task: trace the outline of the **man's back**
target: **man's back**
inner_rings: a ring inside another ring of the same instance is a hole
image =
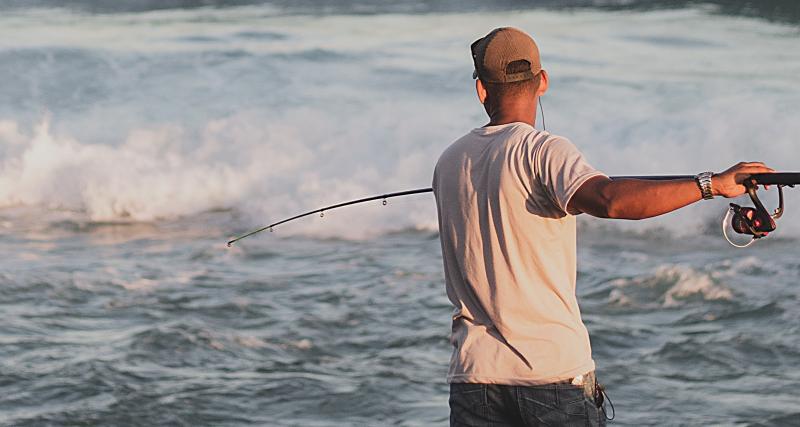
[[[441,156],[434,171],[433,188],[436,197],[448,297],[455,306],[452,329],[453,353],[449,376],[450,388],[451,426],[471,425],[520,426],[557,425],[605,425],[601,388],[596,381],[587,330],[583,324],[575,295],[576,273],[576,228],[574,214],[584,213],[601,218],[642,219],[661,215],[716,195],[735,197],[745,193],[744,183],[751,174],[774,172],[761,162],[740,163],[717,175],[707,170],[693,177],[669,180],[611,179],[593,169],[569,140],[536,130],[537,105],[549,86],[549,78],[541,63],[537,44],[527,33],[514,27],[497,28],[471,44],[476,95],[489,117],[489,124],[457,140]]]
[[[575,377],[594,369],[587,331],[582,322],[575,294],[576,248],[575,217],[566,213],[566,206],[574,192],[588,179],[603,175],[589,166],[574,146],[566,139],[542,132],[525,123],[516,122],[476,129],[455,142],[442,154],[435,169],[433,185],[437,203],[448,297],[456,308],[453,318],[452,341],[454,348],[448,381],[455,382],[529,385],[551,383]]]

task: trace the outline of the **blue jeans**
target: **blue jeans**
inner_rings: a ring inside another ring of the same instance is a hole
[[[537,386],[517,386],[488,384],[454,383],[450,385],[450,427],[551,426],[575,426],[588,427],[605,426],[605,415],[597,408],[593,397],[586,394],[583,387],[570,384],[552,384]]]

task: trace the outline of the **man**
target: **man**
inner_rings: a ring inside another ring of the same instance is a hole
[[[584,213],[603,218],[641,219],[660,215],[712,196],[734,197],[744,193],[743,180],[751,174],[773,171],[761,163],[739,163],[721,174],[701,173],[694,179],[655,181],[628,179],[612,180],[589,165],[577,148],[567,139],[534,128],[537,101],[548,89],[548,75],[541,67],[538,48],[530,36],[515,28],[498,28],[471,45],[477,94],[489,117],[489,123],[468,133],[448,147],[438,160],[432,181],[437,205],[447,293],[454,306],[451,341],[454,347],[448,376],[452,426],[553,425],[605,425],[604,415],[598,408],[598,395],[588,333],[582,322],[576,296],[576,215]]]

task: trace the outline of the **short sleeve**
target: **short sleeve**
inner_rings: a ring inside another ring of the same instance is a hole
[[[601,172],[597,171],[586,161],[582,153],[568,139],[557,136],[551,136],[540,146],[535,159],[538,180],[557,207],[566,213],[569,202],[580,187],[588,180],[597,176],[606,176]]]

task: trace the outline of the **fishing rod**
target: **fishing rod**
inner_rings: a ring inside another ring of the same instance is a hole
[[[356,204],[377,200],[382,200],[382,204],[386,206],[388,198],[417,194],[421,193],[432,192],[432,188],[424,188],[383,194],[340,203],[306,212],[277,222],[263,227],[236,238],[227,242],[227,246],[231,247],[233,243],[250,236],[268,230],[272,232],[274,227],[303,217],[318,213],[323,217],[325,211]]]
[[[755,207],[745,207],[731,202],[722,224],[724,237],[732,245],[736,247],[747,247],[756,240],[767,236],[777,228],[775,220],[780,218],[784,211],[783,187],[793,187],[800,184],[800,171],[789,173],[769,173],[752,175],[742,183]],[[382,200],[382,204],[386,205],[389,198],[432,192],[433,188],[422,188],[377,195],[339,203],[299,214],[268,225],[228,241],[226,246],[231,247],[235,242],[266,230],[272,232],[274,227],[300,218],[319,213],[322,218],[326,211],[346,206],[377,200]],[[757,194],[758,185],[766,186],[773,185],[778,189],[778,206],[771,214],[764,206]],[[652,176],[612,176],[611,179],[674,180],[679,179],[693,179],[694,175],[654,175]],[[750,241],[743,245],[732,242],[728,234],[727,227],[732,228],[738,234],[753,236]]]

